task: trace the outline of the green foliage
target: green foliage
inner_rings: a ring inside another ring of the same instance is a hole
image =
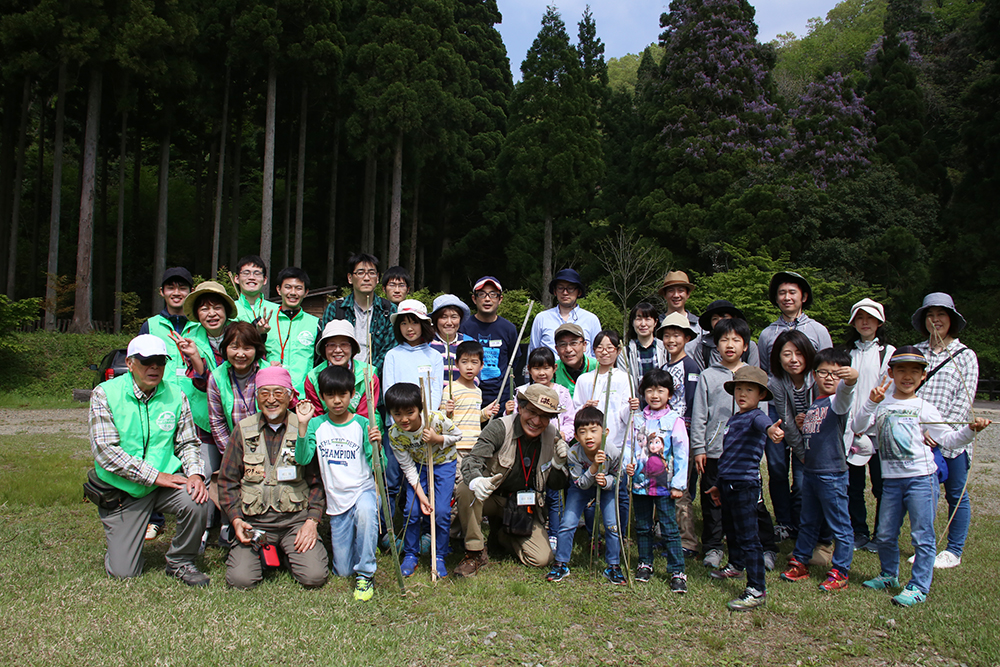
[[[116,299],[120,299],[121,309],[121,334],[131,337],[137,335],[143,322],[147,319],[139,315],[140,311],[141,303],[139,296],[133,292],[125,292],[123,293],[116,293]]]
[[[595,314],[598,318],[603,329],[609,329],[621,333],[627,312],[622,310],[622,305],[614,302],[611,295],[602,288],[591,288],[584,298],[578,300],[578,305]]]
[[[24,348],[17,342],[12,333],[18,326],[34,321],[38,316],[41,304],[41,300],[37,298],[31,298],[13,301],[6,295],[0,293],[0,359],[12,354],[23,352]]]
[[[634,93],[637,83],[639,64],[648,51],[654,61],[658,62],[662,59],[664,50],[661,46],[654,43],[649,45],[640,54],[627,54],[619,58],[613,57],[608,59],[607,66],[608,82],[613,91],[617,92]]]
[[[38,332],[13,334],[14,342],[22,351],[4,358],[5,373],[0,374],[0,392],[9,392],[30,396],[64,398],[68,396],[73,388],[90,389],[96,373],[88,368],[92,364],[98,364],[110,350],[126,347],[131,336],[123,333],[119,335],[96,333],[78,334],[38,331]]]

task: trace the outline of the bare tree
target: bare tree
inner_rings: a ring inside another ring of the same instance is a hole
[[[653,289],[669,258],[667,251],[631,231],[620,229],[599,244],[599,259],[606,272],[610,290],[622,305],[626,312],[633,297]]]

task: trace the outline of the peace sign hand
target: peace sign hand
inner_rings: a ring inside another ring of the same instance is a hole
[[[183,338],[174,331],[170,331],[168,335],[172,341],[176,344],[178,350],[188,361],[193,360],[198,354],[198,350],[195,344],[191,339]]]
[[[886,380],[883,384],[875,387],[871,390],[870,399],[875,403],[880,403],[884,400],[887,390],[891,383],[891,380]]]

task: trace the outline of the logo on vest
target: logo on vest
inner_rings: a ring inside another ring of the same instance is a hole
[[[156,418],[156,423],[159,428],[164,431],[172,431],[176,425],[176,416],[171,412],[163,412]]]
[[[298,342],[302,345],[306,346],[310,346],[313,344],[315,336],[315,332],[305,331],[301,331],[297,337]]]

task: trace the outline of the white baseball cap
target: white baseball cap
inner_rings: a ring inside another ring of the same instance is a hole
[[[143,334],[134,338],[129,342],[127,350],[127,357],[137,356],[147,358],[157,356],[163,356],[171,358],[167,351],[165,343],[161,338],[151,334]]]
[[[404,315],[411,315],[416,317],[421,320],[430,322],[430,317],[428,316],[426,306],[420,301],[416,299],[406,299],[399,304],[397,308],[397,312],[390,314],[390,322],[394,325],[397,318]]]
[[[859,311],[863,311],[876,318],[881,323],[885,322],[884,308],[880,303],[868,298],[864,298],[853,305],[848,323],[851,324]]]
[[[852,452],[847,456],[847,461],[850,465],[857,466],[862,466],[868,463],[875,451],[874,444],[871,439],[867,434],[854,434],[853,441]]]

